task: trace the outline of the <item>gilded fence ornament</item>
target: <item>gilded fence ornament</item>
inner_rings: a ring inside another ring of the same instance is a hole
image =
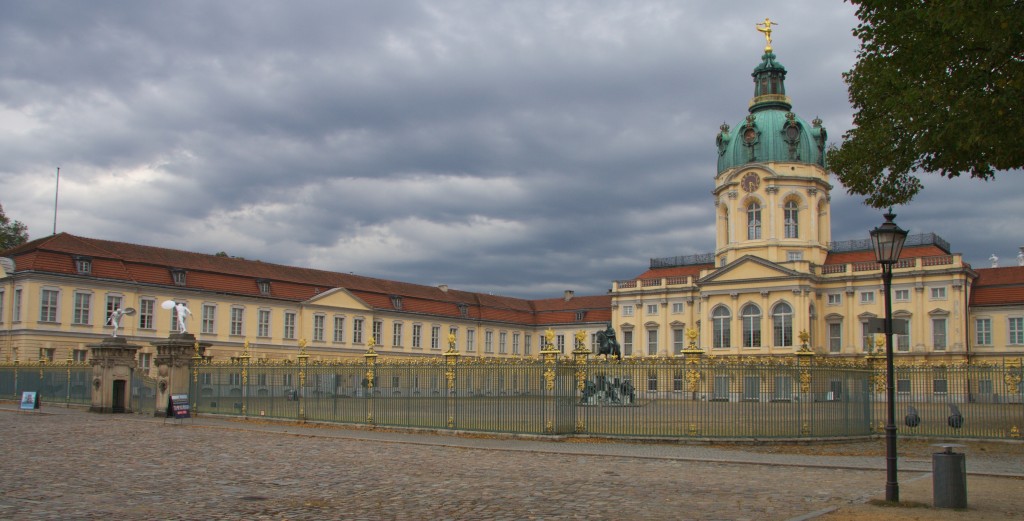
[[[1020,438],[1021,436],[1020,430],[1018,426],[1014,425],[1015,426],[1012,426],[1009,432],[1009,437],[1012,438]]]
[[[689,392],[697,392],[701,378],[701,374],[695,365],[699,362],[696,360],[687,361],[692,365],[686,371],[685,375]]]
[[[801,370],[799,378],[800,384],[800,390],[802,393],[806,393],[810,392],[811,375],[808,369],[805,368]]]
[[[1022,372],[1024,372],[1024,364],[1022,364],[1022,359],[1017,359],[1016,362],[1012,361],[1012,360],[1006,364],[1004,375],[1004,381],[1006,384],[1008,394],[1016,394],[1022,381]]]
[[[555,371],[550,367],[548,367],[543,374],[545,382],[545,388],[549,391],[553,391],[555,386]]]

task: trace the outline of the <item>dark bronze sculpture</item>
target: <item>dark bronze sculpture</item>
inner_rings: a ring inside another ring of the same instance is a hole
[[[598,355],[614,356],[616,359],[621,360],[621,353],[620,346],[616,339],[615,331],[611,324],[609,323],[605,331],[599,331],[597,335],[599,343]]]

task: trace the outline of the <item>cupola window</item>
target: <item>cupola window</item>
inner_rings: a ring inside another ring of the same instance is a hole
[[[793,239],[798,238],[798,217],[799,211],[797,203],[792,200],[786,202],[784,209],[784,228],[785,238]]]
[[[759,204],[754,202],[747,207],[748,227],[748,240],[755,240],[761,238],[761,208]]]

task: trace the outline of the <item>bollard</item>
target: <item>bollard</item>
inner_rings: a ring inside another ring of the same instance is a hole
[[[952,449],[963,445],[949,444],[942,444],[943,452],[933,453],[932,459],[933,473],[933,505],[937,508],[953,508],[962,509],[967,507],[966,461],[964,453],[954,453]]]

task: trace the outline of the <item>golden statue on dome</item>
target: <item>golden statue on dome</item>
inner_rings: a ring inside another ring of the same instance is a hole
[[[771,41],[772,25],[779,25],[775,22],[772,22],[767,16],[763,22],[755,25],[756,30],[765,34],[766,42],[765,52],[767,53],[772,52]]]

